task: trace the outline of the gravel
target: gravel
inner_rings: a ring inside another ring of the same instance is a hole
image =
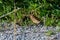
[[[60,40],[60,32],[58,32],[56,31],[56,27],[46,27],[41,25],[37,25],[36,27],[36,25],[32,26],[33,25],[27,26],[21,26],[15,25],[17,26],[16,31],[17,29],[16,33],[15,38],[16,36],[16,40]],[[0,40],[14,40],[14,33],[12,32],[14,32],[13,28],[14,24],[12,23],[7,25],[11,28],[9,29],[7,29],[2,32],[1,30],[0,34]],[[49,36],[48,37],[45,33],[50,30],[52,31],[56,34]],[[3,25],[3,26],[7,24],[6,23],[4,24]],[[1,24],[1,26],[2,26],[2,25]]]

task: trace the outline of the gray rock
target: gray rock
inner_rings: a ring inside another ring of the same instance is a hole
[[[47,36],[46,37],[45,32],[47,32],[49,30],[53,30],[51,31],[56,32],[55,28],[51,27],[47,27],[49,28],[39,25],[35,26],[37,25],[33,26],[30,26],[26,27],[15,25],[17,26],[16,30],[17,28],[17,34],[15,36],[16,36],[16,40],[59,40],[60,38],[60,33],[58,31],[55,35]],[[11,28],[4,31],[5,32],[0,32],[0,40],[13,40],[14,39],[14,35],[13,32],[14,32],[13,27],[14,26],[13,23],[11,25],[7,25],[10,27],[11,27]]]

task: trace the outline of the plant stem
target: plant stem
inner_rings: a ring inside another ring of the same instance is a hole
[[[14,39],[12,40],[16,40],[16,11],[14,14]],[[15,0],[14,1],[14,9],[16,9],[15,2]]]

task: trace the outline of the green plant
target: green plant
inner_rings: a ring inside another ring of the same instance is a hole
[[[58,25],[56,28],[57,33],[58,32],[60,32],[60,27]]]
[[[31,13],[32,12],[32,14],[34,14],[34,16],[35,16],[40,19],[39,20],[42,20],[42,23],[44,20],[43,19],[44,16],[46,19],[45,19],[45,24],[46,26],[57,26],[57,25],[60,26],[60,3],[59,0],[15,0],[15,3],[16,3],[16,8],[22,8],[16,12],[16,20],[18,21],[18,20],[23,20],[23,18],[24,16],[23,15],[30,15]],[[7,14],[7,13],[12,12],[14,10],[14,0],[0,0],[0,16]],[[1,21],[0,22],[8,21],[8,22],[14,21],[14,18],[15,16],[13,15],[13,13],[7,16],[4,17],[2,18],[0,18]],[[21,25],[27,25],[32,23],[33,24],[32,21],[28,18],[27,19],[26,18],[24,22],[22,21]],[[56,20],[59,20],[59,21],[56,22]],[[52,14],[53,14],[53,18],[52,18]],[[47,17],[46,15],[48,15]],[[33,11],[33,12],[32,11]]]
[[[49,36],[56,34],[52,31],[50,30],[45,33],[48,37]]]

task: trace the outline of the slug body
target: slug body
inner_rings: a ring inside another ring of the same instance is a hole
[[[40,21],[36,19],[33,15],[30,15],[30,19],[31,19],[33,23],[38,24],[40,23]]]

